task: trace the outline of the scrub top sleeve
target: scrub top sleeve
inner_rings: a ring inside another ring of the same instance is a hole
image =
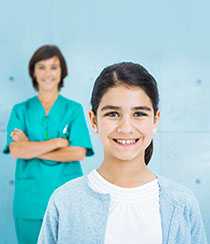
[[[86,148],[86,156],[90,156],[94,154],[90,138],[89,133],[86,122],[82,106],[80,104],[74,112],[74,116],[75,115],[70,127],[69,136],[70,146],[76,146]]]
[[[25,133],[24,128],[23,118],[21,118],[20,114],[18,114],[16,107],[17,106],[14,106],[10,115],[10,116],[7,127],[7,141],[5,146],[3,150],[3,153],[7,154],[11,151],[9,151],[9,146],[13,141],[11,136],[11,132],[16,128],[17,128],[23,131],[23,133],[24,131]]]

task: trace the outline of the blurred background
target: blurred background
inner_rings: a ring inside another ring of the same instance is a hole
[[[39,1],[22,0],[18,1],[1,1],[0,16],[0,90],[1,94],[0,105],[0,147],[1,152],[6,138],[5,130],[9,114],[13,105],[35,94],[28,73],[28,62],[35,49],[44,44],[54,44],[59,46],[67,61],[70,75],[65,79],[65,86],[61,93],[66,96],[82,103],[86,112],[88,111],[91,91],[95,79],[104,66],[121,61],[133,61],[144,65],[154,76],[159,84],[160,94],[161,123],[155,139],[155,151],[152,161],[151,166],[157,173],[173,179],[189,187],[195,194],[199,201],[207,233],[210,241],[210,210],[209,206],[210,196],[210,49],[209,45],[210,41],[209,14],[210,2],[206,0],[194,1],[196,0],[174,1],[165,0],[153,1],[126,0],[86,1],[49,0]],[[12,215],[12,203],[14,187],[14,179],[15,161],[0,152],[0,244],[16,244],[16,240]],[[103,153],[96,136],[91,132],[96,155],[83,161],[84,171],[87,173],[98,165],[103,157]]]

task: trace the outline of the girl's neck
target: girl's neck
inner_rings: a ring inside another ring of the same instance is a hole
[[[102,164],[97,170],[103,177],[111,183],[122,187],[136,187],[142,185],[151,181],[155,179],[156,177],[153,173],[145,164],[144,160],[140,161],[130,161],[112,160],[108,161],[104,159],[103,163]]]

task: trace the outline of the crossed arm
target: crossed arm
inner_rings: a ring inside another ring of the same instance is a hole
[[[30,141],[24,133],[24,132],[18,129],[15,129],[11,134],[12,139],[13,137],[13,141],[9,146],[11,154],[13,157],[18,158],[28,159],[37,158],[41,159],[48,160],[63,162],[75,161],[79,160],[83,160],[86,154],[86,149],[81,147],[72,146],[68,146],[68,142],[66,139],[62,138],[57,138],[46,141],[37,142],[31,141]]]

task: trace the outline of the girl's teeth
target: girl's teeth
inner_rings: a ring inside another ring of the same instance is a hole
[[[132,139],[134,140],[118,140],[116,141],[120,144],[126,145],[135,144],[136,140]]]

